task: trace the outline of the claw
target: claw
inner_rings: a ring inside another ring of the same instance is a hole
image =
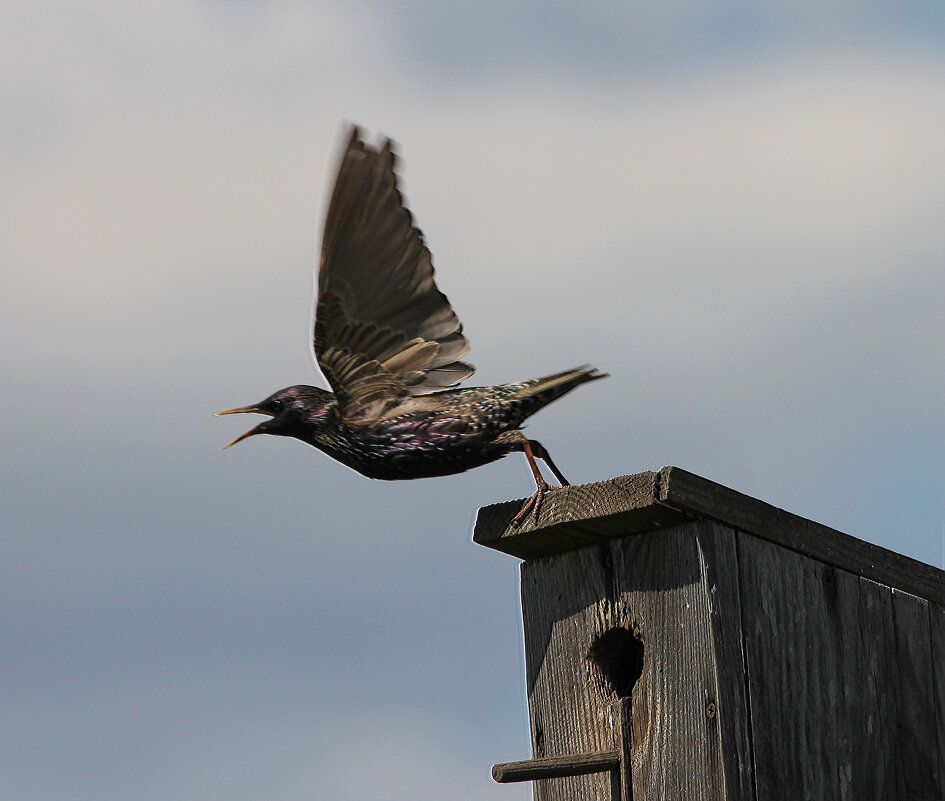
[[[548,485],[538,469],[533,451],[532,444],[540,449],[540,454],[552,468],[557,478],[562,481],[563,485],[569,485],[551,461],[545,450],[539,443],[528,440],[521,431],[515,433],[521,438],[522,450],[525,454],[537,485],[537,489],[535,493],[517,514],[510,525],[515,526],[519,525],[529,513],[533,511],[536,525],[538,521],[542,500],[545,493],[554,489],[562,488],[556,485]]]
[[[557,485],[548,485],[543,479],[538,486],[537,490],[525,504],[512,521],[510,525],[515,526],[519,525],[528,515],[531,512],[534,516],[535,523],[538,523],[543,497],[548,492],[563,488]]]

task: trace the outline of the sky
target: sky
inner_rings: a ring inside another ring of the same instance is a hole
[[[531,476],[519,454],[461,476],[402,483],[370,482],[299,442],[259,436],[223,452],[250,421],[211,413],[256,401],[291,383],[318,383],[309,348],[315,252],[346,120],[398,141],[403,192],[433,252],[439,284],[463,320],[480,384],[522,380],[590,362],[611,374],[541,411],[528,426],[574,484],[674,465],[929,564],[945,564],[945,317],[945,158],[945,14],[941,3],[526,2],[113,2],[40,2],[0,4],[0,362],[4,420],[0,427],[0,797],[5,801],[240,801],[258,798],[525,801],[528,787],[494,785],[490,765],[529,757],[517,560],[470,543],[477,507],[531,494]]]

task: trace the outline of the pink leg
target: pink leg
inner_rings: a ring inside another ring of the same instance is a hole
[[[549,459],[545,450],[539,443],[528,440],[521,432],[517,432],[522,439],[522,447],[536,482],[537,490],[513,519],[512,524],[517,525],[533,510],[537,522],[543,496],[549,489],[559,489],[560,487],[548,485],[538,468],[533,450],[533,445],[539,450],[539,454],[550,466],[558,479],[566,486],[567,482]]]

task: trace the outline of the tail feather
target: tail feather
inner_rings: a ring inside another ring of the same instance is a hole
[[[516,394],[516,400],[520,402],[526,417],[565,394],[574,388],[585,383],[609,376],[590,365],[584,365],[577,368],[526,382]]]

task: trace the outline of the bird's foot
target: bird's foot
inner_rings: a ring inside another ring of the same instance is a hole
[[[537,523],[543,498],[546,492],[563,488],[558,485],[549,485],[543,479],[538,485],[538,489],[525,504],[512,521],[511,526],[517,526],[527,517],[530,512],[533,513],[536,524]]]

